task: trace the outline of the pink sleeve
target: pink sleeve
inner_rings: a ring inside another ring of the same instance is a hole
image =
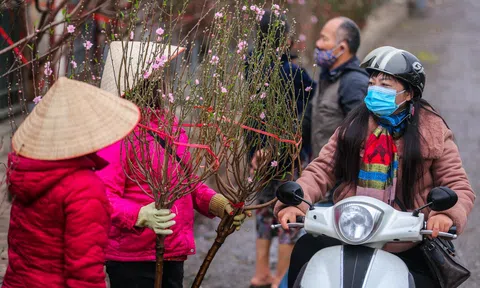
[[[209,188],[206,184],[200,183],[195,191],[191,193],[193,199],[193,203],[195,210],[196,210],[203,215],[210,218],[214,218],[216,216],[209,212],[209,207],[210,201],[212,198],[216,193],[213,189]]]
[[[140,228],[134,227],[136,222],[141,205],[123,198],[125,188],[126,178],[123,166],[124,164],[124,157],[121,156],[122,150],[121,148],[122,142],[120,141],[98,152],[97,155],[109,162],[109,165],[103,169],[97,172],[97,174],[102,180],[105,185],[107,197],[113,207],[112,224],[116,227],[123,229],[132,229],[136,230]]]
[[[65,205],[64,262],[64,270],[66,282],[66,287],[73,288],[106,288],[104,268],[105,256],[104,251],[108,243],[108,233],[110,222],[110,214],[111,208],[105,195],[104,187],[100,180],[93,174],[89,171],[82,171],[80,175],[75,175],[75,179],[70,188],[73,193],[69,193],[65,200]]]
[[[445,186],[455,191],[458,196],[458,201],[455,206],[445,211],[434,211],[430,212],[429,217],[439,214],[445,214],[451,218],[457,227],[457,234],[461,234],[464,230],[467,222],[467,218],[473,207],[476,196],[471,186],[466,173],[464,169],[458,148],[454,142],[452,133],[449,129],[445,135],[443,155],[438,159],[434,160],[431,169],[435,182],[434,181],[435,186]]]

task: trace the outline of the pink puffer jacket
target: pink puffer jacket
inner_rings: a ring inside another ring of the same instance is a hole
[[[133,176],[127,169],[125,146],[124,141],[120,141],[98,152],[99,155],[110,163],[107,167],[96,173],[105,183],[108,198],[113,206],[112,223],[109,235],[109,243],[106,253],[106,259],[114,261],[155,261],[155,234],[151,229],[134,227],[140,208],[152,202],[152,198],[141,189],[151,193],[147,184],[143,184],[141,188],[129,178]],[[211,218],[215,217],[209,211],[209,203],[215,192],[202,183],[194,192],[176,201],[171,209],[177,216],[173,219],[177,222],[172,228],[173,234],[166,237],[165,244],[165,259],[178,258],[183,258],[189,255],[195,254],[195,246],[193,230],[194,218],[194,209],[206,216]],[[148,148],[152,157],[152,163],[163,163],[163,150],[149,134],[148,143]],[[169,165],[168,171],[171,178],[175,178],[175,174],[180,168],[178,162],[172,161]],[[185,148],[180,145],[177,149],[177,154],[187,162],[190,156]],[[182,128],[177,141],[185,143],[189,140]],[[150,127],[158,127],[158,121],[150,122]],[[155,170],[161,175],[161,166]],[[141,128],[137,128],[134,133],[138,133]],[[158,153],[153,149],[161,149]],[[160,155],[161,159],[156,159]],[[127,177],[125,171],[129,174]]]

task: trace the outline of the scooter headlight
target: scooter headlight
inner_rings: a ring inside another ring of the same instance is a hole
[[[377,208],[363,203],[355,203],[349,202],[338,206],[334,208],[335,220],[337,231],[346,243],[357,245],[366,242],[374,234],[380,223],[384,212]]]

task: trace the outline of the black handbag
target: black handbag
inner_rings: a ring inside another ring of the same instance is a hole
[[[461,262],[459,258],[455,253],[455,247],[451,241],[439,238],[434,238],[432,239],[426,238],[419,246],[433,276],[437,278],[441,288],[455,288],[459,286],[469,278],[471,273]],[[406,212],[408,210],[398,198],[395,198],[395,203],[399,206],[402,211]]]
[[[471,273],[461,262],[459,258],[455,253],[455,249],[453,244],[451,241],[439,238],[428,239],[427,237],[419,246],[434,277],[437,278],[441,288],[455,288],[459,286],[469,278]]]

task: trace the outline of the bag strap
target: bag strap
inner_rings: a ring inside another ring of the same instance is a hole
[[[156,134],[151,131],[148,131],[148,132],[155,140],[157,142],[168,152],[171,154],[173,153],[171,147],[167,147],[166,144],[165,140],[160,137]],[[183,162],[181,157],[177,154],[175,152],[175,156],[176,160],[181,167],[184,171],[186,173],[191,174],[190,171],[189,167]]]
[[[395,197],[394,201],[400,209],[404,212],[408,212],[405,206],[398,198],[399,197]]]
[[[341,180],[337,180],[336,184],[328,191],[328,201],[333,202],[334,194],[339,186],[343,183],[342,182]]]

